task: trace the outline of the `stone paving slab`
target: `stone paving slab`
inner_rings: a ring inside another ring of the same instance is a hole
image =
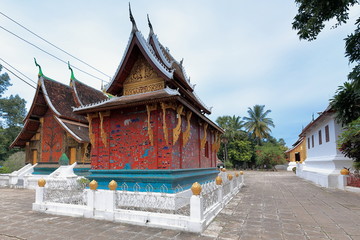
[[[205,239],[257,239],[288,240],[307,239],[360,240],[360,194],[339,190],[322,188],[297,177],[291,172],[257,172],[245,172],[245,181],[246,185],[220,213],[202,234],[198,234],[154,228],[142,227],[133,225],[90,219],[51,215],[32,211],[31,207],[35,194],[33,190],[15,189],[0,189],[0,240],[45,239],[74,239],[78,240],[85,239]]]

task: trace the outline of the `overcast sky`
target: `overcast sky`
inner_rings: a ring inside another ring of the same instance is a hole
[[[360,16],[360,8],[352,8],[349,23],[332,30],[330,22],[315,42],[300,41],[291,24],[298,9],[293,1],[276,0],[250,1],[239,0],[229,1],[197,1],[189,0],[167,1],[131,1],[132,11],[139,29],[146,38],[149,32],[146,15],[149,14],[154,30],[162,44],[170,49],[171,54],[179,61],[184,58],[183,64],[192,83],[196,84],[196,92],[206,105],[213,108],[210,118],[215,121],[218,116],[228,115],[247,116],[247,109],[258,103],[273,111],[267,116],[272,118],[276,126],[272,131],[274,138],[284,138],[289,147],[297,140],[301,130],[312,120],[312,115],[324,110],[335,93],[337,87],[343,83],[352,67],[344,56],[344,38],[354,30],[354,20]],[[52,1],[29,0],[25,1],[1,0],[0,11],[52,43],[81,59],[112,77],[121,60],[131,32],[128,10],[128,2],[111,0],[97,1],[92,0]],[[60,82],[68,84],[70,75],[67,65],[35,48],[0,28],[0,57],[37,83],[37,71],[32,58],[36,57],[45,75]],[[20,36],[28,41],[75,66],[108,82],[110,78],[103,75],[45,43],[0,14],[0,26]],[[10,73],[12,85],[6,94],[18,94],[27,100],[27,110],[31,105],[35,91]],[[101,85],[101,81],[74,69],[75,77],[82,82],[99,89]]]

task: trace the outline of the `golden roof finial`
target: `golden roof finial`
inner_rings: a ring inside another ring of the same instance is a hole
[[[129,14],[130,20],[132,23],[132,32],[134,32],[138,31],[135,20],[132,14],[130,2],[129,3]]]

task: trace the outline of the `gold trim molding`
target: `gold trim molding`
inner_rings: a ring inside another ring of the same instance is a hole
[[[166,144],[167,146],[169,142],[168,135],[168,129],[166,123],[166,109],[170,108],[171,109],[176,110],[176,105],[172,103],[167,103],[161,102],[160,104],[162,109],[163,115],[163,131]]]
[[[179,105],[177,108],[177,114],[178,120],[177,125],[173,130],[173,144],[174,146],[177,141],[180,135],[181,131],[181,118],[183,117],[181,117],[183,110],[183,105]]]
[[[153,131],[151,127],[150,119],[151,115],[151,111],[157,110],[157,105],[155,104],[153,105],[146,105],[147,112],[148,128],[148,134],[151,145],[152,146],[154,146],[154,140]]]
[[[107,142],[107,135],[105,129],[104,131],[104,127],[103,120],[104,122],[104,117],[106,117],[110,116],[110,111],[105,111],[107,112],[99,112],[100,121],[100,125],[101,133],[100,131],[102,141],[105,147],[107,147],[108,143]]]
[[[183,145],[184,147],[187,143],[190,137],[191,124],[190,120],[191,121],[192,112],[190,111],[188,111],[186,115],[187,121],[187,127],[183,135]]]
[[[92,120],[95,118],[99,117],[98,116],[97,114],[87,114],[87,119],[89,123],[89,134],[90,142],[92,146],[95,146],[95,136],[93,132]]]
[[[205,123],[203,126],[204,135],[202,139],[201,140],[201,148],[204,148],[207,140],[207,133],[208,123]]]

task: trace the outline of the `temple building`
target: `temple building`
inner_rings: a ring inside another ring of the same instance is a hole
[[[342,188],[343,190],[344,184],[340,171],[345,167],[350,168],[352,165],[352,159],[345,156],[338,148],[337,143],[339,136],[344,130],[342,126],[335,120],[335,112],[329,105],[328,108],[321,112],[319,116],[305,127],[300,135],[301,138],[306,139],[306,158],[302,164],[297,164],[296,174],[300,177],[311,181],[324,187],[333,188]]]
[[[32,106],[24,122],[24,127],[10,147],[25,147],[27,163],[57,164],[61,155],[65,153],[70,159],[70,164],[74,162],[91,165],[89,178],[97,180],[100,188],[106,188],[109,181],[116,180],[120,185],[144,187],[150,183],[154,190],[171,192],[177,187],[188,188],[194,181],[205,182],[214,179],[218,173],[216,166],[218,151],[220,147],[220,136],[224,131],[205,116],[212,111],[195,95],[194,86],[185,72],[182,61],[176,61],[167,48],[160,43],[148,18],[150,31],[147,41],[141,34],[130,11],[132,29],[127,47],[114,77],[104,90],[106,94],[76,80],[71,69],[71,80],[69,86],[55,81],[43,75],[40,66],[38,85]]]
[[[90,157],[91,147],[89,137],[88,122],[86,118],[73,112],[73,107],[77,107],[108,98],[102,92],[94,89],[82,83],[75,78],[71,69],[71,75],[70,86],[65,85],[47,77],[43,74],[40,66],[36,63],[39,68],[38,81],[36,92],[30,109],[24,121],[24,127],[13,142],[10,147],[16,147],[25,148],[26,156],[26,163],[34,164],[38,162],[38,166],[51,166],[54,168],[58,167],[58,162],[60,157],[64,152],[69,158],[69,164],[76,163],[90,166]]]
[[[287,170],[291,172],[293,168],[296,167],[296,162],[303,163],[306,158],[306,139],[303,137],[301,137],[293,144],[291,149],[289,149],[285,152],[287,156],[287,158],[289,162]]]
[[[106,92],[115,96],[100,102],[84,105],[73,110],[76,114],[87,116],[89,123],[89,138],[92,146],[91,155],[92,174],[90,177],[99,181],[115,179],[119,182],[134,182],[168,184],[167,188],[172,188],[176,185],[186,186],[196,180],[203,181],[213,179],[217,173],[216,167],[217,155],[220,145],[220,136],[224,131],[204,115],[211,113],[209,108],[198,98],[190,81],[185,72],[182,61],[178,62],[173,58],[168,49],[160,43],[149,20],[150,32],[147,41],[137,28],[135,21],[130,11],[130,18],[132,22],[132,29],[129,41],[119,66],[112,80],[106,87]]]

